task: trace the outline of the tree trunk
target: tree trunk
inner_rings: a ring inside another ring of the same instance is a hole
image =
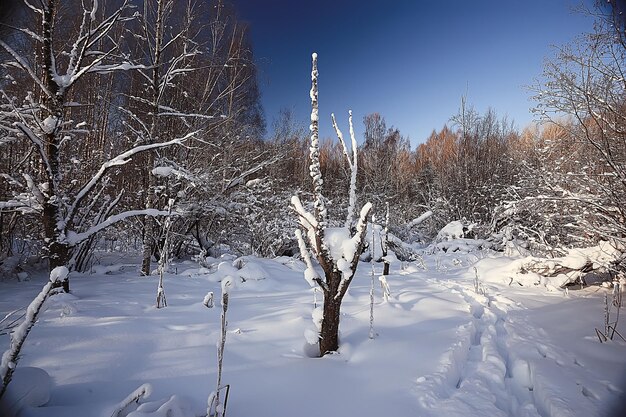
[[[339,335],[338,337],[340,318],[340,310],[341,300],[335,300],[334,296],[326,297],[325,293],[322,325],[320,333],[319,350],[320,348],[320,356],[337,351],[339,347]]]
[[[58,266],[67,266],[70,256],[70,249],[67,242],[61,242],[62,231],[60,227],[64,228],[68,226],[59,222],[63,217],[61,208],[62,198],[58,185],[61,177],[61,166],[59,150],[61,140],[58,130],[63,123],[64,113],[65,91],[60,89],[58,83],[51,77],[56,71],[55,64],[52,59],[53,55],[52,45],[55,13],[57,4],[56,0],[49,0],[44,10],[42,22],[43,28],[42,50],[43,80],[49,93],[43,95],[44,111],[41,116],[43,120],[51,116],[55,118],[55,126],[44,134],[44,150],[47,161],[43,168],[47,185],[47,195],[43,207],[42,219],[49,260],[49,270],[51,271]],[[69,292],[69,278],[67,277],[60,282],[55,282],[54,287],[62,287],[65,292]]]
[[[47,243],[49,267],[50,272],[58,266],[67,266],[70,258],[70,249],[66,243],[59,242],[60,232],[57,227],[57,220],[59,217],[60,208],[55,203],[45,202],[43,212],[43,218],[44,232]],[[67,277],[61,281],[58,281],[53,284],[53,288],[62,287],[64,292],[70,292],[69,277]]]
[[[154,26],[154,54],[151,58],[153,63],[151,84],[152,100],[150,104],[152,108],[151,122],[149,136],[148,140],[150,144],[157,142],[157,135],[159,131],[158,125],[159,121],[159,105],[162,79],[160,69],[162,61],[165,10],[163,0],[157,0],[156,20]],[[143,244],[142,275],[147,276],[151,275],[151,257],[155,250],[156,237],[155,222],[151,216],[146,216],[144,224],[144,240]],[[152,172],[155,162],[154,153],[150,152],[147,157],[146,172],[146,209],[150,209],[155,207],[157,203],[157,197],[154,195],[156,183],[156,179]],[[147,26],[145,28],[146,34],[150,32]],[[149,25],[146,21],[145,25]]]
[[[142,263],[141,274],[148,277],[151,273],[151,260],[154,243],[154,219],[149,215],[144,216],[143,245]],[[147,188],[148,194],[145,208],[148,209],[153,208],[151,192],[153,188],[150,183]]]
[[[320,333],[320,339],[319,344],[320,356],[337,351],[339,347],[339,336],[340,310],[343,294],[339,294],[339,287],[342,277],[341,272],[335,271],[328,271],[326,275],[329,287],[329,291],[324,291],[323,318]]]
[[[389,262],[385,260],[384,262],[383,269],[383,275],[385,276],[389,275],[390,268],[390,264]],[[384,256],[386,256],[385,254]]]

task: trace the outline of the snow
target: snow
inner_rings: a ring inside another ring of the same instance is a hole
[[[205,296],[203,300],[203,305],[204,305],[208,308],[212,308],[214,305],[214,293],[211,291],[205,295]]]
[[[410,222],[408,223],[407,227],[410,228],[418,225],[422,223],[433,215],[432,211],[428,210],[421,215]],[[455,224],[457,223],[461,223],[456,221],[454,225],[449,228],[459,229],[458,228],[458,224]],[[461,225],[461,232],[462,230],[462,223]],[[450,231],[450,229],[447,230]],[[455,231],[458,232],[458,230]]]
[[[315,287],[316,281],[320,279],[319,274],[315,270],[312,262],[311,257],[306,247],[301,231],[298,228],[295,232],[295,234],[298,244],[301,256],[305,263],[306,267],[304,273],[304,277],[307,282],[311,287]]]
[[[326,228],[324,237],[326,246],[329,250],[330,254],[333,259],[338,260],[351,253],[352,246],[351,243],[351,237],[348,228],[344,227],[339,227],[335,228]]]
[[[69,271],[67,267],[63,266],[60,266],[53,269],[50,274],[50,282],[54,283],[56,282],[66,280],[69,275]]]
[[[458,221],[452,221],[439,231],[437,238],[438,241],[444,241],[461,238],[465,237],[464,228],[462,222]],[[419,218],[415,220],[416,222]]]
[[[613,289],[596,286],[566,293],[549,291],[543,286],[510,285],[506,275],[515,270],[519,258],[510,258],[488,251],[467,253],[449,252],[423,253],[424,266],[418,262],[393,263],[387,280],[393,292],[386,303],[377,287],[375,294],[376,339],[368,339],[370,269],[361,264],[342,305],[339,353],[321,358],[308,357],[317,340],[316,324],[321,319],[321,306],[314,310],[311,289],[302,278],[303,262],[281,258],[273,260],[252,257],[208,259],[205,269],[190,261],[175,264],[179,274],[168,273],[168,308],[154,308],[154,288],[157,277],[138,277],[135,269],[116,269],[116,274],[106,274],[107,268],[84,274],[72,272],[72,295],[55,295],[49,298],[23,347],[17,371],[30,367],[47,372],[51,386],[44,388],[45,376],[29,379],[48,400],[20,404],[22,417],[109,416],[123,407],[118,416],[201,416],[206,412],[206,398],[215,388],[217,366],[215,362],[216,342],[220,337],[220,314],[203,306],[204,294],[230,289],[227,342],[224,353],[223,383],[231,385],[226,415],[319,416],[507,416],[604,416],[625,392],[626,343],[616,340],[600,344],[593,329],[603,326],[603,298]],[[30,282],[0,281],[0,316],[30,303],[48,278],[33,272]],[[134,402],[138,388],[150,385],[152,393]],[[475,266],[484,291],[474,293]],[[242,271],[264,279],[241,280]],[[115,264],[133,265],[131,254]],[[8,338],[0,338],[0,349],[8,348]],[[619,331],[626,335],[626,325],[619,323]]]
[[[295,210],[298,215],[305,221],[305,225],[307,228],[307,230],[313,229],[317,227],[317,222],[314,216],[310,213],[305,210],[298,196],[293,195],[291,199],[291,203]]]
[[[48,116],[47,118],[42,121],[42,130],[43,130],[45,134],[51,134],[57,128],[58,124],[58,118],[54,116]]]
[[[332,258],[336,263],[337,269],[343,273],[344,279],[348,279],[352,275],[351,264],[358,246],[358,242],[360,235],[358,231],[354,236],[350,236],[350,230],[346,227],[339,227],[335,228],[325,228],[324,242]],[[368,211],[371,206],[367,206]]]
[[[41,407],[48,403],[52,386],[52,381],[49,374],[45,370],[38,368],[25,366],[16,368],[11,383],[7,388],[3,401],[0,405],[0,415],[7,416],[17,415],[24,407]]]
[[[495,282],[508,284],[515,283],[525,286],[541,286],[549,288],[553,291],[559,291],[568,284],[577,282],[583,274],[577,270],[587,265],[593,265],[594,269],[602,270],[608,270],[611,263],[623,258],[623,252],[617,247],[606,242],[599,242],[598,246],[576,249],[569,249],[565,256],[554,258],[541,258],[529,256],[515,258],[504,263],[502,259],[485,259],[477,264],[478,270],[489,271],[488,278]],[[555,274],[561,268],[570,268],[574,271]],[[465,241],[480,242],[466,239],[458,239],[451,242]],[[541,276],[540,271],[547,275],[555,276]],[[532,267],[532,271],[528,270]]]
[[[163,177],[167,177],[171,175],[175,168],[166,166],[161,166],[163,167],[156,167],[152,170],[152,174],[156,176]]]
[[[129,407],[134,403],[136,403],[142,398],[146,399],[151,396],[152,390],[152,386],[149,384],[143,384],[132,392],[124,399],[117,404],[111,414],[112,417],[119,417],[124,411],[128,411]]]

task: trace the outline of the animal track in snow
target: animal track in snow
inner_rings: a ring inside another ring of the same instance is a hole
[[[581,391],[583,395],[584,396],[595,400],[599,400],[599,397],[592,391],[585,386],[583,385],[581,385]],[[579,385],[581,384],[576,383]]]

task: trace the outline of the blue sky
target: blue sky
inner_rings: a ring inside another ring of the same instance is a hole
[[[490,107],[514,120],[520,128],[532,121],[529,108],[533,106],[527,86],[540,79],[544,60],[554,52],[552,46],[571,42],[577,35],[592,30],[592,18],[572,11],[581,4],[581,0],[396,0],[392,1],[320,0],[314,2],[290,0],[235,0],[241,17],[250,23],[254,52],[260,68],[259,78],[268,126],[281,108],[292,109],[298,120],[308,126],[311,52],[317,52],[319,69],[320,131],[323,137],[334,137],[330,122],[330,112],[335,113],[343,130],[347,131],[347,110],[353,109],[358,141],[362,140],[362,117],[373,112],[382,113],[389,126],[397,127],[415,145],[425,140],[433,129],[440,129],[458,109],[463,94],[480,113]]]

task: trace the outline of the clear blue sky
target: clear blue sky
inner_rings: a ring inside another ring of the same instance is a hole
[[[541,77],[544,59],[553,53],[552,45],[562,45],[592,28],[592,18],[573,11],[582,0],[371,0],[320,0],[316,1],[276,0],[234,0],[241,17],[250,23],[254,52],[259,65],[259,78],[268,129],[281,108],[292,109],[300,122],[308,126],[311,52],[317,52],[319,69],[320,130],[323,137],[333,137],[329,114],[334,111],[343,130],[347,132],[347,111],[352,108],[359,142],[362,138],[362,120],[364,115],[377,111],[385,117],[388,126],[396,127],[415,144],[423,142],[433,129],[440,129],[458,109],[463,94],[480,113],[490,107],[514,120],[520,128],[532,121],[529,108],[533,106],[527,87]]]

